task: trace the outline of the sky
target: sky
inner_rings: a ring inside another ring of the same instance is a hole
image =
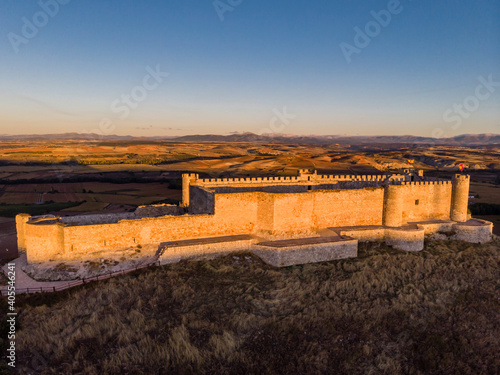
[[[500,133],[500,0],[394,0],[386,1],[337,0],[265,0],[50,0],[30,1],[0,0],[0,134],[43,134],[71,132],[144,136],[174,136],[190,134],[226,134],[240,132],[309,135],[411,135],[443,137],[472,133]]]

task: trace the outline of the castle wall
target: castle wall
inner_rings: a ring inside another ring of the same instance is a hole
[[[285,267],[294,265],[328,261],[348,258],[357,257],[358,241],[351,239],[336,242],[290,246],[278,248],[260,245],[254,245],[251,251],[267,263],[277,267]]]
[[[306,173],[303,171],[299,171],[299,176],[265,177],[233,178],[216,178],[202,179],[195,177],[188,179],[190,183],[205,187],[225,187],[230,186],[234,187],[261,186],[289,185],[327,184],[352,181],[355,182],[383,182],[387,180],[394,181],[409,181],[409,177],[404,174],[382,175],[319,175],[315,173]]]
[[[473,219],[471,223],[458,223],[453,225],[453,230],[455,231],[455,235],[452,237],[456,240],[464,241],[472,243],[486,243],[492,240],[493,223],[483,220],[477,219]]]
[[[409,251],[419,251],[423,250],[424,246],[425,230],[422,228],[416,228],[412,229],[408,228],[386,228],[385,233],[385,243],[390,246],[400,250]]]
[[[258,193],[251,194],[223,194],[216,197],[217,209],[214,215],[190,215],[170,216],[129,220],[123,220],[113,224],[95,225],[63,226],[64,252],[59,252],[58,259],[72,259],[76,257],[84,257],[93,252],[114,250],[141,245],[154,244],[158,245],[163,242],[194,238],[251,233],[255,230],[257,219]],[[39,226],[44,229],[58,224]],[[35,246],[41,249],[46,245],[41,243]]]
[[[185,207],[175,205],[162,204],[156,205],[142,206],[138,207],[134,212],[137,217],[154,217],[170,215],[180,215],[185,213]]]
[[[256,222],[257,220],[256,231],[259,232],[264,232],[267,234],[271,234],[274,229],[275,206],[274,205],[274,194],[261,194],[257,208],[257,215]]]
[[[368,188],[374,188],[382,186],[383,181],[337,181],[339,182],[329,184],[325,183],[314,183],[298,185],[296,184],[272,185],[256,184],[252,186],[232,186],[234,185],[209,187],[209,189],[214,191],[217,194],[224,193],[247,192],[255,192],[257,191],[262,192],[286,194],[287,193],[303,193],[308,191],[319,190],[361,189]]]
[[[345,236],[351,237],[356,239],[360,242],[364,242],[383,241],[385,238],[385,234],[386,228],[379,226],[380,227],[354,229],[340,230],[340,235]]]
[[[446,220],[450,219],[450,213],[452,190],[452,184],[448,182],[417,182],[415,183],[407,183],[401,186],[393,186],[397,189],[401,189],[402,195],[402,223],[417,221],[422,221],[435,219]]]
[[[99,214],[85,215],[71,216],[61,217],[60,220],[62,223],[70,225],[82,225],[103,224],[107,224],[116,223],[121,220],[132,219],[137,218],[135,212],[127,212],[123,213]]]
[[[310,193],[314,198],[313,227],[318,228],[350,226],[382,225],[384,188],[370,188],[370,189],[352,190],[318,191],[314,191]]]
[[[253,193],[219,194],[215,196],[215,210],[214,217],[219,229],[229,234],[246,234],[251,233],[256,229],[259,209],[259,205],[263,198],[264,193],[255,192]],[[236,231],[232,228],[237,228]]]
[[[198,258],[211,258],[233,252],[242,251],[250,251],[253,243],[254,243],[258,240],[250,237],[246,238],[240,238],[246,236],[233,236],[236,237],[240,237],[228,241],[199,243],[194,243],[187,245],[180,243],[168,245],[164,248],[159,260],[161,264],[177,262],[181,260],[195,257]]]
[[[212,215],[203,215],[191,216],[177,216],[154,218],[149,218],[138,220],[126,220],[115,224],[103,225],[77,226],[64,227],[64,244],[65,252],[57,259],[72,259],[80,257],[85,257],[94,252],[116,250],[141,245],[154,244],[158,246],[161,242],[222,235],[233,235],[251,232],[253,228],[249,222],[241,220],[230,225],[227,220],[219,221]],[[43,244],[36,246],[42,248]]]
[[[272,230],[274,234],[279,234],[305,232],[310,231],[314,226],[313,218],[314,206],[314,193],[310,192],[311,193],[295,194],[274,194],[274,206],[273,225]]]
[[[218,194],[223,193],[248,192],[256,192],[281,193],[297,193],[306,192],[310,190],[308,185],[295,185],[290,184],[286,185],[282,185],[256,186],[220,186],[212,188],[214,192]]]
[[[188,210],[190,214],[213,214],[215,202],[214,193],[204,188],[197,186],[190,186],[189,189],[190,200],[190,204]]]
[[[41,225],[31,224],[25,224],[25,240],[26,248],[30,250],[27,252],[27,259],[29,263],[41,262],[62,257],[65,255],[64,242],[63,224],[58,223],[54,224]],[[87,232],[85,236],[89,237],[89,232]],[[72,254],[68,255],[71,257]]]
[[[454,224],[454,222],[450,221],[444,221],[442,222],[432,223],[428,222],[420,223],[416,223],[417,227],[424,230],[426,237],[427,235],[431,236],[436,234],[440,232],[443,233],[448,233],[452,232],[452,228]]]

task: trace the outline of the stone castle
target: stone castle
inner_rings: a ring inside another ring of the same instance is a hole
[[[424,177],[422,171],[406,170],[399,174],[358,176],[346,175],[322,175],[310,170],[299,170],[297,176],[285,177],[203,179],[197,174],[183,174],[182,204],[178,206],[167,205],[143,206],[130,213],[72,216],[68,217],[17,215],[16,220],[19,250],[26,251],[30,264],[52,260],[63,261],[99,257],[101,253],[146,245],[158,246],[157,259],[165,263],[192,257],[207,257],[234,251],[251,251],[273,266],[284,266],[357,256],[358,241],[382,241],[395,248],[407,251],[419,251],[423,249],[426,236],[480,243],[490,241],[492,236],[492,223],[477,219],[471,219],[467,212],[470,176],[456,174],[451,181]]]

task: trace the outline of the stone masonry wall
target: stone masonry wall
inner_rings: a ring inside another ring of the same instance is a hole
[[[196,186],[190,186],[189,189],[190,200],[189,198],[190,204],[188,210],[190,214],[214,214],[214,204],[215,202],[214,197],[214,193],[202,187]]]
[[[369,189],[353,190],[317,191],[312,192],[315,199],[314,210],[314,222],[316,228],[351,226],[378,225],[382,224],[384,188],[367,188]]]
[[[38,262],[53,259],[65,259],[86,258],[92,253],[143,245],[159,244],[163,242],[195,238],[245,234],[271,233],[275,235],[311,232],[321,228],[355,226],[382,225],[384,210],[384,189],[381,185],[389,176],[367,176],[358,178],[360,182],[374,184],[380,187],[357,189],[321,190],[313,189],[299,193],[240,192],[214,193],[214,188],[190,185],[190,215],[175,215],[140,218],[134,213],[80,216],[62,218],[43,223],[29,222],[19,226],[24,229],[24,240],[30,262]],[[404,182],[405,176],[391,176],[391,180],[400,181],[401,185],[394,187],[403,191],[403,203],[400,208],[403,223],[436,219],[449,219],[451,206],[452,182]],[[297,177],[270,178],[266,181],[284,180],[292,184],[314,182],[328,184],[333,178],[309,174],[303,174]],[[207,185],[220,183],[208,181]],[[345,178],[345,184],[353,180]],[[341,179],[348,176],[333,176]],[[256,179],[255,184],[261,183]]]
[[[186,209],[183,207],[177,205],[159,204],[161,205],[156,205],[142,206],[138,207],[134,212],[137,217],[154,217],[170,215],[179,215],[184,214]]]
[[[447,220],[450,218],[450,214],[452,190],[452,186],[451,182],[430,182],[420,183],[407,183],[400,186],[403,191],[403,198],[402,219],[403,223],[436,219]]]

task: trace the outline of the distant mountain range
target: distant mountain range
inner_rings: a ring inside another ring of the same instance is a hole
[[[279,134],[280,135],[268,134],[259,135],[252,133],[238,133],[227,135],[219,135],[211,134],[174,137],[143,137],[108,135],[104,136],[96,134],[65,133],[63,134],[25,135],[0,135],[0,141],[13,141],[58,140],[95,141],[163,141],[229,143],[264,143],[287,144],[328,144],[351,145],[390,144],[439,145],[462,146],[493,145],[500,145],[500,134],[466,134],[448,138],[435,138],[406,135],[400,136],[342,136],[332,135],[320,136],[314,135],[302,136]]]

